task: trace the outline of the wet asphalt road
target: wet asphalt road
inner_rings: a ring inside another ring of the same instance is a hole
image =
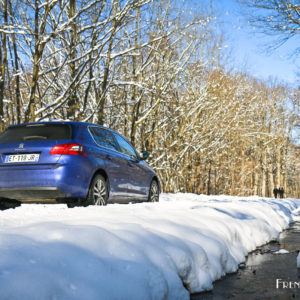
[[[297,255],[297,250],[300,250],[300,223],[293,223],[290,228],[281,234],[279,242],[271,243],[259,248],[248,256],[245,267],[239,269],[237,273],[231,274],[226,276],[222,279],[214,283],[214,288],[212,292],[209,292],[191,295],[191,300],[211,300],[234,299],[245,300],[264,299],[277,300],[300,299],[300,269],[297,269],[296,259]],[[274,254],[274,252],[284,248],[290,252],[286,254]]]

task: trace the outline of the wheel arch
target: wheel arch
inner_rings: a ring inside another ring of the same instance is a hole
[[[91,185],[93,180],[94,179],[96,175],[102,175],[105,179],[107,183],[108,187],[108,197],[110,194],[110,185],[109,178],[105,170],[101,168],[100,168],[96,170],[90,180],[89,187],[89,189]]]

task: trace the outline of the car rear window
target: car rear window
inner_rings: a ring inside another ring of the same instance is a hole
[[[0,143],[20,142],[38,140],[66,140],[71,139],[72,133],[71,126],[67,124],[27,124],[29,125],[16,126],[7,128],[0,136]]]

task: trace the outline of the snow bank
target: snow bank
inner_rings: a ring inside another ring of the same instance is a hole
[[[162,194],[160,203],[146,203],[126,205],[109,205],[105,207],[93,207],[69,209],[64,205],[24,205],[13,210],[0,211],[0,290],[2,299],[136,299],[189,299],[189,292],[199,292],[213,288],[212,282],[227,273],[235,272],[247,254],[258,246],[278,238],[280,232],[290,224],[299,212],[300,200],[292,199],[275,199],[252,197],[207,196],[190,194]]]

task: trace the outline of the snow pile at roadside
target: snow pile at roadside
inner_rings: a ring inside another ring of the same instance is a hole
[[[126,205],[109,205],[105,207],[93,207],[69,209],[64,205],[24,205],[13,210],[0,211],[0,283],[1,299],[133,299],[189,299],[189,291],[194,293],[213,288],[212,282],[229,272],[235,272],[249,251],[253,250],[258,246],[278,238],[279,232],[286,228],[300,209],[300,200],[290,199],[275,199],[252,197],[207,196],[190,194],[162,194],[160,203],[146,203]]]

